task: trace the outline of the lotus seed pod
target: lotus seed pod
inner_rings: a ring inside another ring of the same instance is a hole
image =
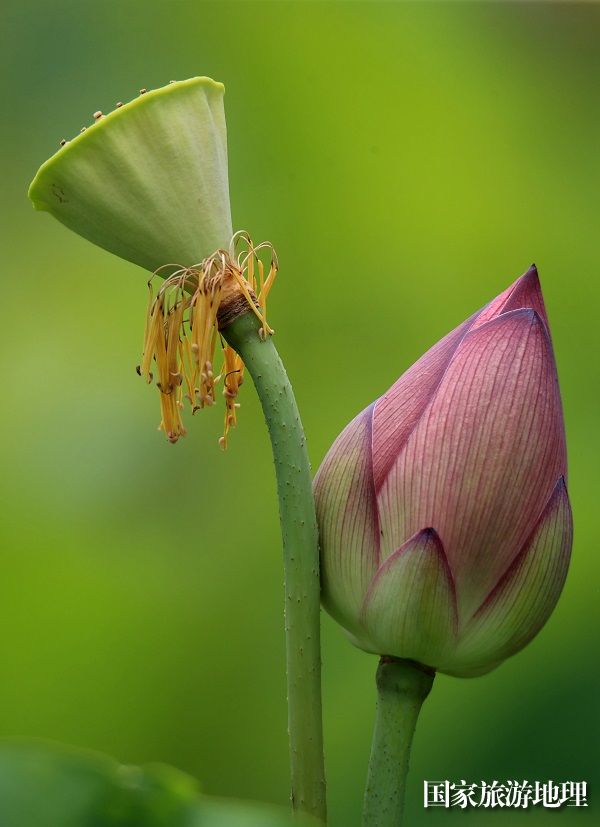
[[[224,86],[208,78],[197,77],[150,91],[143,90],[139,97],[105,115],[99,111],[94,114],[94,123],[67,143],[40,168],[28,192],[36,209],[48,211],[69,228],[98,245],[151,271],[168,264],[190,267],[220,248],[228,248],[232,235],[228,182],[226,130],[223,102]]]
[[[277,272],[277,258],[270,242],[254,245],[247,232],[232,233],[228,184],[226,132],[223,102],[224,87],[208,78],[199,77],[181,82],[173,81],[159,90],[140,89],[139,97],[126,105],[119,101],[114,111],[105,116],[100,109],[93,113],[94,123],[71,141],[61,141],[61,149],[40,168],[28,192],[36,208],[48,211],[74,231],[98,245],[161,276],[164,281],[151,279],[142,360],[135,370],[151,384],[157,371],[156,385],[160,393],[161,419],[159,427],[173,444],[186,433],[181,414],[186,399],[194,411],[215,405],[216,386],[222,382],[226,408],[221,446],[226,448],[228,433],[237,422],[237,392],[243,380],[244,365],[238,354],[224,344],[222,371],[213,371],[214,351],[224,340],[216,334],[239,316],[251,311],[259,318],[261,338],[274,333],[266,318],[266,302]],[[261,256],[269,254],[268,271]]]
[[[566,486],[565,436],[557,375],[544,304],[536,270],[534,266],[511,287],[435,345],[380,398],[352,421],[333,444],[315,478],[315,492],[321,540],[323,603],[358,646],[370,652],[413,660],[436,670],[460,676],[483,674],[523,647],[542,628],[556,604],[566,576],[572,541],[572,518]]]

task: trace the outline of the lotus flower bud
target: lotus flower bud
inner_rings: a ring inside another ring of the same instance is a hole
[[[385,394],[356,417],[335,441],[316,476],[315,491],[321,538],[323,600],[325,608],[344,627],[355,644],[369,652],[409,659],[450,675],[469,676],[487,672],[528,643],[544,625],[558,600],[567,572],[572,540],[572,520],[566,485],[565,435],[558,382],[547,318],[536,269],[532,267],[508,289],[431,348]]]

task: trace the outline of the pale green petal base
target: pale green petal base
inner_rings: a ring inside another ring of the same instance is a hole
[[[362,623],[372,647],[379,653],[432,665],[452,651],[455,645],[457,618],[453,586],[441,545],[434,530],[420,532],[386,560],[373,580],[365,597],[361,617]]]
[[[371,477],[371,465],[368,450],[371,438],[370,427],[370,410],[360,414],[342,433],[320,468],[314,480],[314,490],[321,546],[321,563],[322,599],[324,607],[350,633],[360,636],[361,628],[358,619],[365,593],[379,565],[377,550],[379,529]]]
[[[99,119],[63,147],[41,167],[30,187],[29,195],[36,209],[48,211],[69,228],[101,247],[150,271],[168,264],[188,266],[198,263],[217,249],[228,246],[232,233],[228,183],[226,129],[223,105],[224,86],[206,77],[197,77],[150,91]]]
[[[417,662],[427,668],[457,677],[476,677],[491,671],[530,642],[546,623],[556,605],[566,579],[572,542],[572,514],[564,481],[561,477],[525,548],[480,607],[467,622],[459,624],[453,583],[439,538],[431,528],[416,534],[382,564],[369,586],[357,624],[345,626],[345,631],[353,644],[367,652]]]
[[[526,549],[465,628],[455,651],[447,662],[442,662],[437,666],[440,670],[456,676],[472,676],[489,671],[505,659],[521,649],[534,638],[549,618],[558,600],[567,575],[572,541],[572,523],[571,510],[564,482],[561,479]]]

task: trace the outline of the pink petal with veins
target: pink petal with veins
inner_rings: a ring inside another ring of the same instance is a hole
[[[375,489],[379,490],[403,445],[435,392],[449,363],[465,335],[501,313],[521,308],[530,308],[536,311],[547,325],[547,317],[536,268],[534,264],[530,269],[495,299],[439,341],[405,372],[387,392],[375,404],[373,434],[373,466]]]
[[[456,582],[460,618],[473,611],[513,560],[535,524],[559,476],[564,475],[566,468],[563,421],[556,372],[551,346],[545,324],[534,310],[511,310],[474,329],[463,338],[447,368],[436,392],[409,436],[377,495],[383,536],[381,553],[384,558],[423,526],[433,525],[440,535]]]

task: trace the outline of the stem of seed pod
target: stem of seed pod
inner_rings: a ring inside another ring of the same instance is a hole
[[[261,403],[271,439],[277,482],[283,548],[285,583],[285,620],[289,742],[291,773],[291,800],[294,811],[308,813],[326,823],[325,782],[322,725],[320,643],[320,589],[318,535],[310,469],[304,433],[292,388],[283,365],[270,336],[259,336],[260,322],[253,312],[245,312],[220,332],[241,357],[254,382]]]
[[[415,663],[386,656],[381,658],[376,674],[377,694],[376,716],[363,810],[363,827],[400,827],[403,823],[403,813],[411,747],[418,717],[423,703],[430,691],[434,680],[434,674]]]

